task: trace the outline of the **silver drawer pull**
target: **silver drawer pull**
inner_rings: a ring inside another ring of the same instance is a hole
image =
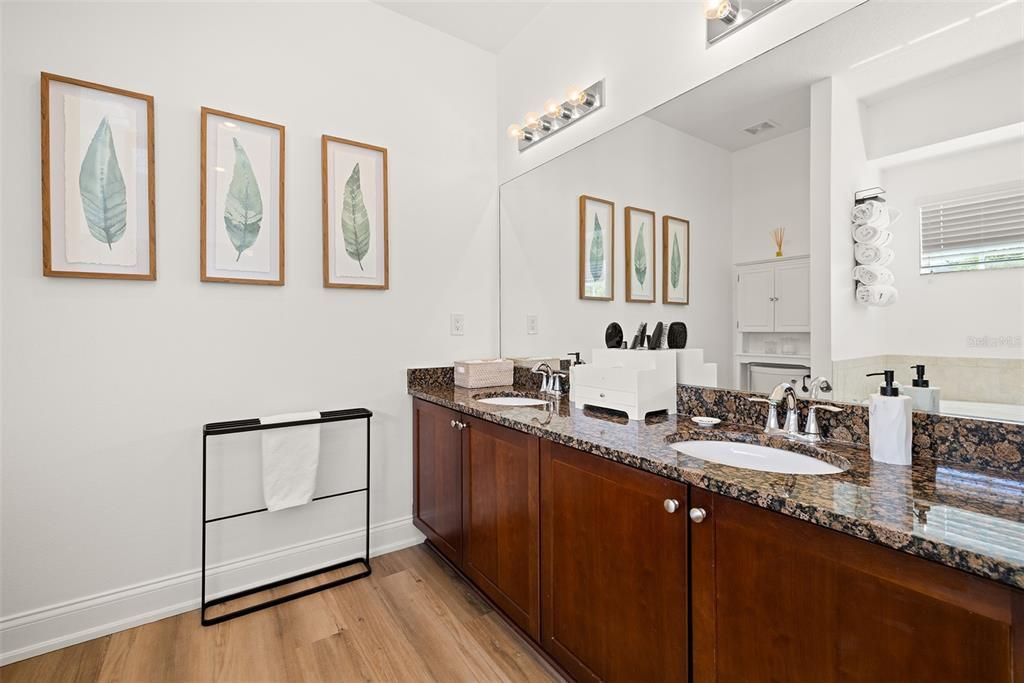
[[[698,508],[691,508],[689,512],[689,516],[691,520],[695,523],[702,523],[706,519],[707,515],[706,511],[702,508],[696,507]]]
[[[678,510],[679,506],[679,502],[674,499],[666,499],[664,502],[664,508],[668,513],[673,514]]]

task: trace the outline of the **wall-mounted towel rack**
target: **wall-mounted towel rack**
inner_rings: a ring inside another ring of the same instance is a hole
[[[370,420],[372,412],[364,408],[320,412],[321,418],[268,424],[262,424],[258,418],[210,423],[203,426],[202,479],[202,558],[201,581],[201,623],[205,626],[216,624],[301,597],[369,576],[372,572],[369,560],[370,526]],[[268,511],[266,507],[224,515],[207,519],[207,437],[247,432],[366,419],[366,453],[365,486],[358,488],[316,496],[310,502],[361,493],[365,493],[365,550],[362,556],[211,599],[206,600],[206,529],[209,524]],[[365,568],[358,573],[249,606],[207,618],[206,613],[208,608],[273,588],[356,564],[362,564]]]

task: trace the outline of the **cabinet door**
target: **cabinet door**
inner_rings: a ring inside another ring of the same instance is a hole
[[[770,265],[762,267],[748,267],[739,270],[737,274],[737,304],[738,330],[742,332],[773,332],[773,269]]]
[[[694,681],[960,681],[1013,681],[1013,661],[1024,657],[1024,595],[993,582],[741,502],[694,489],[691,504],[706,509],[705,522],[691,525]]]
[[[578,681],[688,681],[687,550],[686,485],[547,441],[541,441],[542,588],[542,643],[546,651]],[[666,500],[678,502],[677,511],[666,510]]]
[[[413,408],[414,431],[414,524],[440,552],[457,565],[461,564],[462,532],[462,432],[451,424],[461,418],[460,413],[415,398]]]
[[[539,527],[539,438],[477,419],[464,418],[468,425],[463,464],[464,507],[463,511],[464,529],[463,572],[519,626],[538,641],[540,637]]]
[[[775,332],[810,332],[809,264],[805,261],[796,263],[779,264],[775,266],[774,295],[775,299],[774,328]]]

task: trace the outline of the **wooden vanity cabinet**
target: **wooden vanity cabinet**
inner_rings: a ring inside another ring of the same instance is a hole
[[[986,681],[1024,681],[1024,594],[991,581],[722,496],[694,488],[690,507],[703,509],[705,520],[691,525],[692,659],[693,681]]]
[[[463,460],[463,571],[506,615],[535,640],[540,640],[540,590],[539,567],[540,523],[539,438],[474,418],[464,417],[466,423]]]
[[[456,566],[518,626],[536,640],[540,640],[539,517],[539,438],[468,416],[419,400],[414,400],[414,523],[443,555]]]
[[[542,646],[577,681],[688,681],[687,528],[687,486],[545,440],[541,441],[541,526]]]
[[[463,431],[455,427],[462,417],[459,413],[435,404],[416,399],[413,403],[414,524],[447,559],[457,566],[461,566],[463,526],[462,513],[462,453]]]

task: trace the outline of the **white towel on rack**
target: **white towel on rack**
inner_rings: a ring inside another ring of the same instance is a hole
[[[853,270],[854,278],[866,285],[891,285],[894,281],[894,275],[891,270],[881,266],[866,265],[858,265]]]
[[[852,233],[855,241],[859,243],[871,244],[875,246],[886,246],[893,240],[893,232],[868,225],[854,225]]]
[[[894,257],[894,253],[891,248],[859,243],[855,245],[855,258],[858,264],[865,265],[888,266],[892,261]]]
[[[319,457],[321,424],[299,426],[265,430],[261,431],[264,500],[269,511],[275,511],[306,504],[311,500],[315,489]],[[318,419],[322,416],[316,411],[276,415],[260,418],[261,425],[314,419]]]

